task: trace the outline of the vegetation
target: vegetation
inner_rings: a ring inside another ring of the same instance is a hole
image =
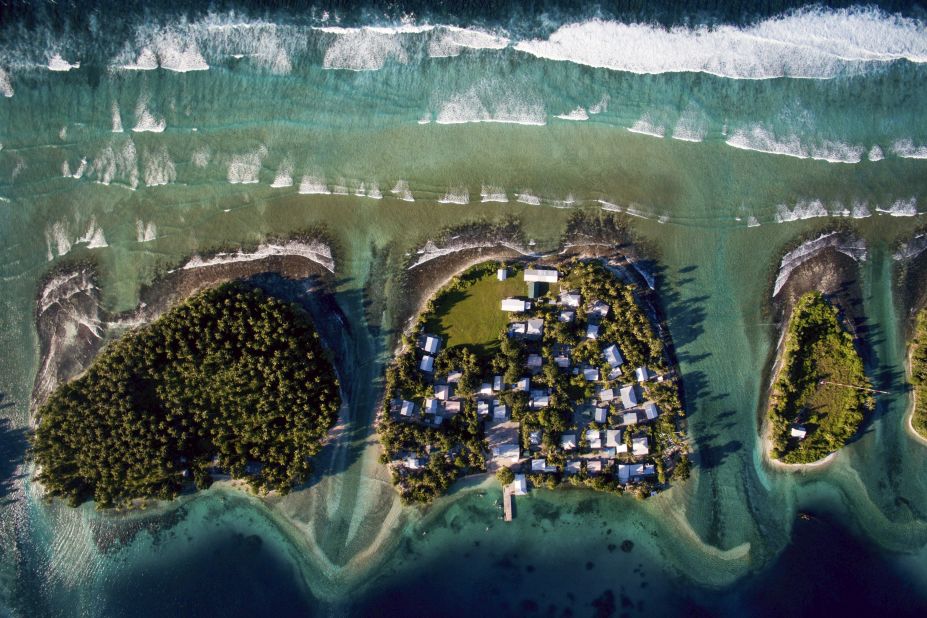
[[[501,485],[505,486],[511,484],[515,479],[515,474],[510,467],[503,466],[499,468],[496,474],[497,478]]]
[[[91,498],[102,508],[145,497],[174,498],[191,477],[199,489],[211,484],[210,470],[220,470],[247,481],[255,491],[287,491],[305,480],[312,469],[308,458],[316,454],[337,416],[340,400],[337,378],[307,314],[299,308],[234,282],[197,294],[147,326],[133,332],[106,347],[83,376],[58,388],[40,410],[33,448],[41,482],[51,495],[66,497],[73,506]]]
[[[921,309],[917,316],[911,354],[911,364],[912,382],[914,386],[914,411],[912,419],[912,425],[915,431],[927,439],[927,309]]]
[[[809,292],[800,298],[793,311],[786,334],[781,369],[774,385],[769,412],[770,431],[773,445],[771,456],[787,463],[807,463],[816,461],[839,449],[855,435],[866,414],[874,405],[872,396],[864,390],[872,387],[865,375],[862,361],[854,345],[854,339],[843,327],[837,310],[820,292]],[[808,432],[803,439],[791,437],[790,429],[798,424]]]

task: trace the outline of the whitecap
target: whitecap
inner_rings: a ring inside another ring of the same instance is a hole
[[[451,26],[442,26],[437,28],[428,45],[428,56],[433,57],[452,57],[460,55],[465,49],[483,50],[481,49],[498,50],[506,48],[510,42],[507,37],[494,34],[480,30],[463,28]]]
[[[464,205],[469,203],[469,190],[465,187],[450,188],[443,198],[439,199],[438,202],[444,204],[453,204]]]
[[[136,123],[132,130],[135,132],[153,132],[158,133],[163,132],[166,128],[166,122],[164,118],[156,118],[153,113],[148,109],[148,98],[143,96],[139,100],[135,111]]]
[[[293,184],[293,164],[286,158],[281,164],[275,177],[270,186],[273,188],[282,188],[291,187]]]
[[[123,128],[122,121],[120,111],[117,103],[114,101],[111,108],[112,128],[112,133],[123,133]]]
[[[435,120],[438,124],[487,123],[508,123],[535,126],[542,126],[546,124],[546,113],[540,101],[527,99],[505,88],[498,88],[492,83],[485,82],[464,92],[453,94],[442,102]]]
[[[370,182],[366,197],[377,200],[382,199],[383,195],[379,188],[379,185],[376,183],[371,183]]]
[[[49,60],[48,65],[48,70],[55,72],[66,72],[80,67],[80,62],[70,63],[64,59],[59,53],[55,53]]]
[[[196,167],[202,169],[206,167],[209,163],[211,158],[211,150],[205,145],[194,150],[191,157],[191,163]]]
[[[867,202],[857,201],[853,205],[849,217],[856,219],[860,219],[870,217],[871,215]]]
[[[508,198],[504,188],[500,187],[482,185],[481,190],[481,203],[487,203],[489,202],[508,203]]]
[[[85,233],[76,240],[74,244],[86,244],[89,249],[104,248],[108,246],[102,229],[96,222],[96,220],[92,218]]]
[[[520,193],[516,194],[516,200],[517,202],[529,205],[540,205],[541,201],[539,197],[526,190]]]
[[[749,228],[753,228],[761,226],[758,220],[755,216],[749,216],[747,222],[747,227]]]
[[[918,215],[917,206],[917,201],[914,197],[907,199],[900,199],[895,201],[888,208],[876,208],[877,212],[896,217],[909,217]]]
[[[781,204],[777,206],[776,222],[782,223],[821,217],[827,217],[829,214],[822,201],[816,200],[800,200],[790,209],[786,204]]]
[[[263,160],[267,154],[267,148],[261,144],[255,152],[238,154],[231,157],[227,170],[227,179],[230,184],[253,184],[258,182]]]
[[[0,95],[10,99],[14,94],[14,90],[11,82],[10,75],[0,66]]]
[[[407,181],[399,180],[392,189],[391,193],[401,200],[409,202],[413,202],[414,200],[411,190]]]
[[[689,108],[679,118],[676,125],[673,130],[671,138],[676,140],[692,142],[702,142],[708,133],[708,125],[707,121],[701,113],[695,109]]]
[[[894,142],[892,146],[892,151],[895,155],[903,158],[922,159],[927,159],[927,146],[916,146],[912,139],[902,139]]]
[[[645,114],[630,127],[627,130],[631,132],[661,138],[665,137],[665,128],[662,126],[655,123],[649,114]]]
[[[588,120],[589,116],[585,108],[580,106],[567,113],[557,115],[556,117],[560,119],[566,120],[581,121]]]
[[[68,235],[66,225],[62,222],[57,222],[45,228],[45,233],[47,248],[47,257],[50,262],[54,257],[56,253],[58,257],[63,256],[70,252],[72,245]]]
[[[797,135],[790,135],[784,138],[780,138],[757,123],[750,128],[735,130],[725,142],[729,146],[743,150],[748,150],[803,159],[811,159],[825,161],[833,163],[844,163],[851,164],[860,162],[866,150],[862,147],[837,141],[825,140],[817,144],[805,146]]]
[[[149,222],[145,223],[140,219],[136,221],[136,236],[137,242],[142,243],[154,241],[157,237],[157,228],[155,222]]]
[[[606,93],[602,97],[599,102],[589,107],[588,111],[590,115],[597,115],[606,111],[610,100],[610,96]]]
[[[142,157],[143,177],[145,185],[149,187],[161,186],[172,183],[176,180],[176,167],[167,150],[166,146],[162,145],[153,150],[143,149]]]
[[[306,195],[313,194],[327,195],[331,193],[324,181],[325,180],[318,177],[306,175],[302,179],[298,189],[298,193]]]
[[[324,53],[323,67],[327,69],[340,69],[358,71],[380,70],[389,61],[404,63],[408,62],[408,56],[398,32],[392,31],[382,32],[372,28],[343,29],[323,28],[319,30],[337,35]]]
[[[884,154],[882,150],[878,145],[873,145],[870,149],[867,156],[868,160],[872,162],[880,161],[884,159]]]

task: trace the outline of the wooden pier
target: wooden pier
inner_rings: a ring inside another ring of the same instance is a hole
[[[504,521],[508,522],[513,520],[513,490],[507,486],[503,490],[503,499]]]

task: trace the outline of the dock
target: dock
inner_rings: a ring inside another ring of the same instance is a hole
[[[507,486],[503,490],[503,499],[504,521],[508,522],[513,520],[513,490]]]

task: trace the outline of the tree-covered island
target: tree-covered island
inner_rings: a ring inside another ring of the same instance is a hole
[[[427,304],[403,342],[395,363],[387,369],[384,405],[377,424],[385,463],[390,465],[394,482],[405,502],[426,503],[445,493],[456,478],[476,472],[497,472],[501,481],[554,487],[562,483],[621,493],[630,489],[642,498],[667,483],[668,476],[688,477],[689,463],[685,440],[677,432],[677,422],[683,415],[678,383],[662,341],[636,297],[636,285],[623,282],[600,260],[576,260],[548,265],[481,263],[452,278]]]
[[[255,491],[287,491],[306,480],[311,470],[310,457],[317,454],[336,417],[341,402],[336,374],[308,315],[299,307],[233,281],[192,296],[150,324],[129,333],[107,346],[82,376],[57,388],[41,408],[33,446],[38,478],[49,494],[66,498],[73,506],[92,498],[100,508],[126,504],[137,498],[173,499],[190,480],[200,489],[208,486],[215,471],[245,480]]]
[[[865,374],[862,360],[854,344],[854,338],[842,324],[838,310],[818,291],[803,294],[795,305],[785,333],[780,368],[772,388],[768,416],[772,458],[790,464],[813,463],[837,451],[853,437],[867,414],[874,406],[870,383]]]
[[[911,425],[914,431],[923,438],[927,439],[927,307],[917,313],[914,329],[914,334],[911,343],[911,379],[914,389],[914,407],[911,419]]]

